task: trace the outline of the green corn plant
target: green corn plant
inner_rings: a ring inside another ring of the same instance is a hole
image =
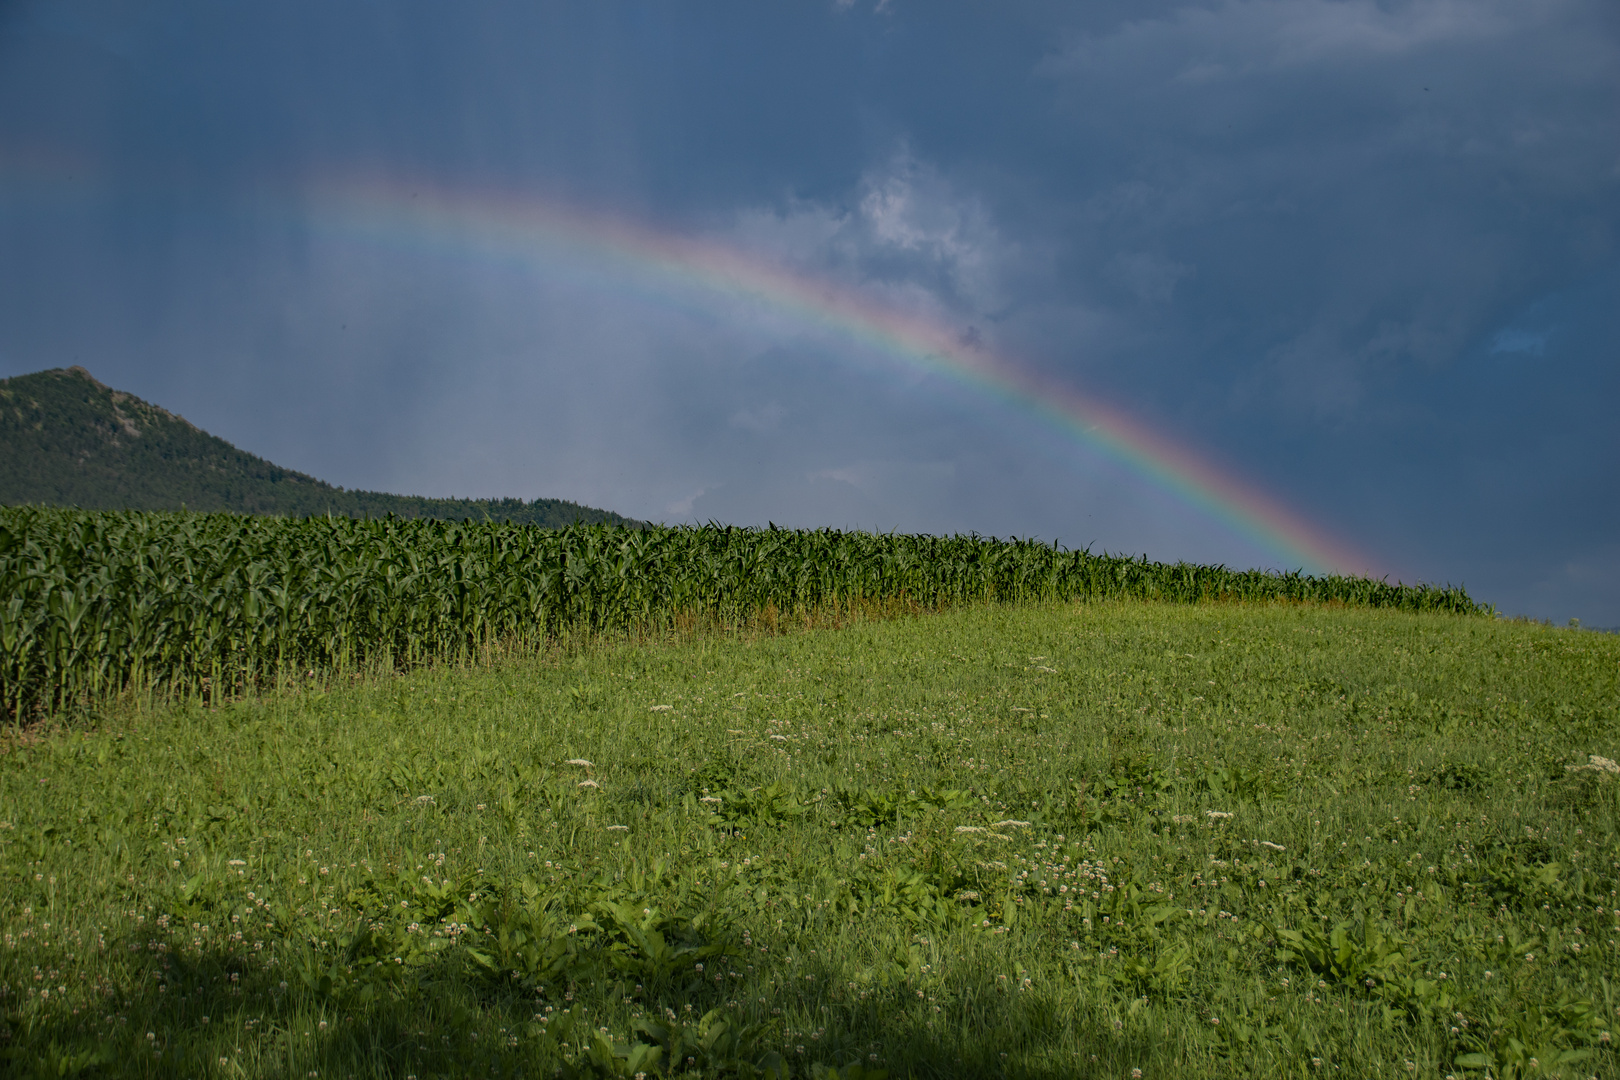
[[[635,530],[583,525],[559,530],[488,522],[257,518],[223,514],[92,512],[36,507],[0,508],[0,709],[15,719],[143,687],[184,694],[227,694],[297,670],[466,658],[494,643],[536,644],[559,635],[667,628],[687,617],[740,627],[766,613],[787,618],[896,602],[928,610],[969,603],[1142,599],[1181,603],[1224,601],[1332,602],[1473,615],[1486,611],[1459,588],[1185,564],[1164,564],[1017,539],[701,526]]]

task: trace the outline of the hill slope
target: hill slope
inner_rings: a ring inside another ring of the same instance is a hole
[[[440,499],[346,490],[247,453],[159,407],[101,384],[80,366],[0,380],[0,504],[47,504],[102,509],[225,511],[298,517],[329,514],[353,517],[379,517],[391,513],[407,518],[487,519],[559,528],[578,521],[638,527],[646,523],[560,499],[500,500]]]
[[[104,1061],[99,1077],[230,1074],[253,1080],[319,1075],[609,1075],[762,1076],[755,1063],[787,1055],[798,1078],[900,1076],[984,1080],[1437,1077],[1620,1078],[1614,1041],[1619,872],[1620,640],[1506,620],[1318,606],[1112,602],[989,607],[777,635],[604,637],[562,662],[491,652],[497,662],[307,677],[243,701],[120,707],[1,752],[0,929],[3,1000],[14,1061]],[[689,1071],[652,1054],[675,1041]]]

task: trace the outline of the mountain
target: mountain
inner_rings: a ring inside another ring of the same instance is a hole
[[[647,523],[558,499],[443,499],[346,490],[256,457],[157,406],[102,384],[80,366],[0,380],[0,504],[45,504],[107,509],[220,511],[298,517],[323,515],[493,520],[558,527],[577,522],[642,527]]]

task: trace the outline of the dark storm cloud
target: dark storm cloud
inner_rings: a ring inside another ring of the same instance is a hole
[[[671,5],[464,3],[105,4],[58,0],[0,6],[0,375],[75,362],[278,461],[348,484],[437,493],[563,495],[643,516],[1035,534],[1162,556],[1252,562],[1273,557],[1017,412],[778,312],[723,296],[665,298],[545,262],[504,264],[450,248],[388,249],[332,231],[316,194],[325,178],[361,174],[561,198],[716,240],[851,286],[1105,395],[1253,478],[1402,575],[1457,581],[1510,610],[1620,625],[1617,386],[1620,31],[1613,4],[1323,0],[1108,5],[849,3]]]
[[[1192,6],[1074,38],[1042,66],[1062,90],[1061,115],[1091,153],[1072,174],[1083,191],[1077,227],[1103,252],[1110,247],[1197,271],[1175,285],[1174,346],[1144,353],[1123,377],[1137,396],[1158,398],[1160,414],[1196,428],[1328,518],[1396,550],[1423,576],[1462,576],[1514,609],[1620,605],[1620,597],[1588,591],[1592,575],[1553,594],[1560,567],[1602,564],[1615,533],[1613,428],[1593,412],[1615,389],[1612,354],[1617,162],[1615,10],[1606,5],[1288,3]],[[1526,379],[1488,361],[1492,347],[1526,341],[1559,351],[1558,364]],[[1543,323],[1525,331],[1520,313],[1558,295],[1583,333],[1559,344]],[[1104,288],[1103,259],[1081,271]],[[1509,583],[1535,576],[1537,593]]]

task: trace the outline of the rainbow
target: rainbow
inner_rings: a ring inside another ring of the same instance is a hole
[[[1285,561],[1312,572],[1371,573],[1369,559],[1329,537],[1276,500],[1119,409],[980,346],[939,321],[882,305],[855,289],[797,273],[730,246],[650,228],[637,223],[531,197],[371,181],[340,183],[316,190],[315,220],[390,241],[404,236],[436,246],[469,247],[510,257],[617,262],[624,273],[662,280],[670,291],[701,290],[757,303],[813,326],[836,332],[916,370],[939,375],[1032,414]]]
[[[319,228],[354,234],[373,242],[412,244],[553,265],[610,262],[616,277],[650,282],[670,295],[698,290],[751,302],[843,336],[915,370],[939,375],[1036,417],[1281,559],[1283,564],[1312,572],[1375,573],[1366,557],[1330,537],[1272,497],[1113,406],[985,348],[938,320],[885,306],[854,288],[799,274],[731,246],[666,231],[528,195],[373,180],[347,180],[316,185],[286,209]],[[24,168],[17,180],[40,179],[37,169]],[[0,179],[11,171],[0,161]]]

